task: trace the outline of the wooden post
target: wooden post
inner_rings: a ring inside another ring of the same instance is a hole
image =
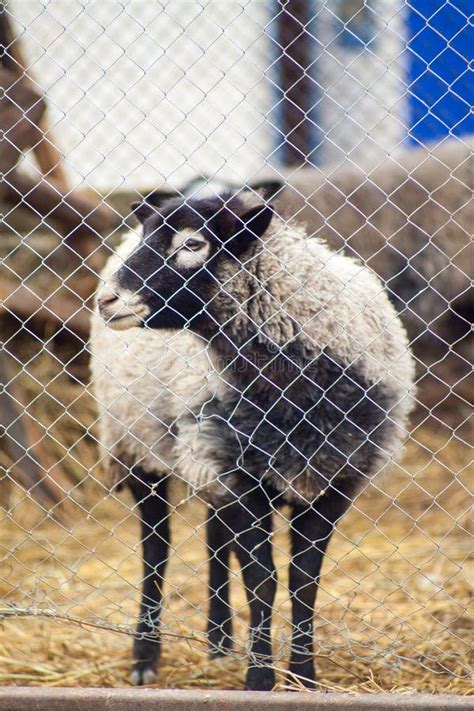
[[[40,95],[22,82],[14,73],[0,65],[0,198],[4,199],[11,173],[24,150],[41,139],[41,134],[38,128],[38,123],[45,112],[45,105]]]
[[[67,521],[72,515],[74,505],[67,495],[71,484],[57,466],[53,463],[42,445],[42,432],[29,412],[24,401],[24,394],[19,385],[13,360],[3,349],[0,353],[0,430],[3,447],[12,463],[9,476],[29,494],[46,508],[51,509],[53,517]]]
[[[277,50],[280,54],[276,64],[281,100],[279,110],[281,118],[280,126],[284,143],[282,150],[284,164],[289,165],[301,165],[308,161],[314,149],[315,124],[311,119],[315,84],[310,75],[312,64],[312,50],[315,40],[311,32],[311,3],[307,0],[289,0],[276,3],[280,11],[276,19],[276,32]]]
[[[11,26],[6,2],[0,2],[0,65],[20,77],[23,84],[27,85],[37,94],[38,86],[27,68],[28,64],[23,53],[20,42],[15,36]],[[56,145],[45,116],[42,116],[38,124],[40,131],[37,139],[33,146],[35,156],[42,173],[62,189],[68,189],[68,179],[62,163],[63,157]]]

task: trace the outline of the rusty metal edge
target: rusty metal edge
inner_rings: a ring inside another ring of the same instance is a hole
[[[58,709],[70,711],[128,711],[136,706],[140,711],[150,709],[157,711],[199,710],[232,711],[246,708],[250,711],[285,711],[293,709],[300,711],[309,711],[329,709],[333,711],[413,711],[448,711],[459,709],[473,709],[473,698],[453,695],[403,694],[356,694],[301,692],[204,691],[192,690],[77,688],[49,687],[0,687],[0,711],[54,711]]]

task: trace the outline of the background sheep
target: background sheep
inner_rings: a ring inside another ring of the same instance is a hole
[[[252,657],[246,678],[246,688],[267,689],[274,685],[274,673],[271,664],[271,616],[277,578],[270,546],[272,506],[287,502],[292,506],[290,590],[293,608],[293,639],[290,669],[310,683],[314,679],[312,636],[313,609],[322,559],[334,526],[349,506],[360,487],[400,451],[412,402],[408,394],[415,375],[405,332],[378,279],[359,263],[330,251],[322,242],[307,239],[304,231],[274,218],[271,208],[260,203],[253,207],[234,195],[224,206],[221,198],[168,202],[159,214],[145,204],[136,212],[144,225],[144,240],[112,278],[98,299],[103,319],[119,330],[146,323],[153,328],[188,326],[207,341],[220,382],[214,394],[194,399],[189,414],[180,418],[176,441],[180,474],[219,510],[219,516],[231,532],[249,596]]]
[[[330,246],[360,258],[380,276],[406,327],[418,364],[418,390],[421,402],[430,410],[438,405],[446,406],[449,395],[449,413],[437,413],[439,417],[464,419],[469,400],[472,340],[470,336],[474,310],[471,285],[473,261],[472,232],[474,222],[473,141],[466,137],[462,140],[448,140],[430,150],[425,148],[400,150],[375,167],[360,165],[328,166],[322,169],[300,168],[287,175],[287,184],[274,203],[278,213],[287,218],[295,217],[305,223],[309,234],[324,237]]]

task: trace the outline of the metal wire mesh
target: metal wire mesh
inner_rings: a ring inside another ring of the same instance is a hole
[[[0,598],[1,683],[119,685],[131,681],[181,687],[240,687],[250,663],[249,687],[306,686],[324,689],[465,691],[469,684],[469,555],[471,342],[470,243],[473,221],[472,19],[467,0],[230,2],[12,2],[0,4],[0,189],[1,227],[0,474]],[[201,288],[191,272],[197,266],[213,276],[199,307],[217,326],[214,332],[181,315],[174,296]],[[172,328],[136,328],[144,279],[155,300],[161,291]],[[233,252],[250,210],[272,204],[271,228],[243,230],[255,252]],[[150,204],[143,243],[130,203]],[[225,243],[219,220],[239,222],[234,243]],[[142,244],[142,253],[118,285],[116,271]],[[319,416],[324,402],[340,414],[325,430]],[[133,328],[114,332],[109,321],[125,311]],[[325,445],[338,461],[335,472],[321,470]],[[384,416],[365,426],[361,403]],[[405,430],[380,441],[377,431],[393,424]],[[410,394],[410,351],[416,366],[416,389]],[[302,470],[284,479],[293,454]],[[203,204],[215,220],[195,224]],[[411,396],[415,403],[409,426],[403,413]],[[319,586],[313,621],[310,589]],[[375,447],[368,459],[356,459],[367,445]],[[150,219],[165,219],[154,237]],[[367,485],[347,489],[353,478]],[[195,484],[203,471],[207,487]],[[340,440],[333,433],[349,424]]]

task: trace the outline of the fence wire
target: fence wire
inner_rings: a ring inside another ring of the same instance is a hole
[[[348,0],[111,2],[15,1],[0,3],[0,301],[0,546],[0,684],[92,685],[155,684],[162,686],[222,688],[304,688],[366,691],[421,690],[466,693],[470,685],[472,543],[470,533],[472,356],[473,98],[472,16],[467,0]]]

